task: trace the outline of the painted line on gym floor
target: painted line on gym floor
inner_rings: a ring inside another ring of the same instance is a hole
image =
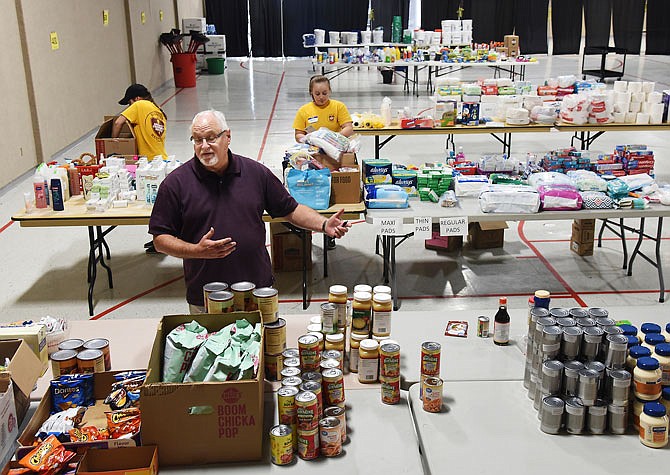
[[[266,127],[258,154],[256,160],[260,162],[262,157],[273,118],[276,108],[279,96],[280,91],[282,86],[285,74],[286,73],[282,72],[276,91],[275,96]]]
[[[90,317],[90,320],[97,320],[126,305],[148,294],[167,286],[184,278],[183,274],[163,283],[156,286],[141,293],[127,299],[115,305],[100,313]]]
[[[11,220],[5,224],[1,229],[0,227],[0,233],[1,233],[11,226],[14,222],[15,221]]]
[[[523,228],[525,221],[520,221],[517,227],[517,231],[520,238],[538,257],[547,269],[561,284],[580,306],[586,307],[587,305],[580,297],[561,276],[556,270],[535,246],[535,245],[526,238]]]
[[[161,107],[163,106],[172,99],[179,94],[184,91],[184,88],[181,88],[177,90],[170,96],[161,103],[160,103],[159,107]],[[196,75],[196,78],[200,76],[198,75]]]

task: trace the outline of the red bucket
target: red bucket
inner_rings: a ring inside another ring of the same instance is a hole
[[[175,53],[171,55],[170,60],[173,64],[174,79],[176,88],[196,87],[196,57],[195,53]]]

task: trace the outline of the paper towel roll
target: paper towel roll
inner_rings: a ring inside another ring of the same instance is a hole
[[[625,112],[614,112],[613,116],[614,118],[614,122],[617,123],[624,123],[626,114]]]
[[[642,104],[641,102],[641,107],[640,112],[649,113],[651,110],[651,104],[647,103],[648,102],[643,102]]]
[[[648,113],[641,113],[643,112],[637,113],[637,114],[635,123],[638,124],[642,125],[644,124],[648,124],[649,122],[650,117]]]
[[[614,112],[621,112],[625,114],[625,113],[629,111],[629,102],[621,103],[618,102],[614,104]]]
[[[321,29],[314,29],[315,41],[316,45],[320,45],[325,43],[325,30]]]
[[[636,93],[632,93],[631,97],[631,101],[634,102],[644,102],[646,99],[646,94],[642,92],[638,92]]]
[[[619,103],[629,103],[631,100],[632,95],[630,92],[624,91],[617,91],[619,92],[615,92],[615,95],[614,102]],[[616,84],[619,82],[615,83]]]
[[[642,82],[634,81],[632,81],[628,83],[628,91],[632,93],[641,92],[642,90]]]
[[[652,111],[650,114],[649,119],[649,123],[654,124],[661,124],[662,122],[662,112],[660,113],[656,113]]]
[[[660,113],[661,115],[663,114],[665,105],[663,104],[651,104],[650,111],[651,114],[656,114]]]
[[[630,102],[629,107],[629,112],[638,113],[641,111],[641,103],[639,102]]]
[[[628,84],[627,81],[615,81],[613,86],[613,90],[616,92],[626,92]]]
[[[329,42],[332,44],[339,44],[340,42],[340,32],[334,31],[329,31]]]
[[[625,123],[635,123],[636,119],[637,113],[633,112],[627,112],[625,115]]]
[[[646,98],[648,103],[654,104],[661,103],[662,101],[662,93],[657,91],[653,91],[649,93],[648,93]]]
[[[655,82],[644,81],[642,87],[642,91],[647,94],[653,91],[655,87]]]

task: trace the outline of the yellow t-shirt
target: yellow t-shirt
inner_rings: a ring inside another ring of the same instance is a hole
[[[317,106],[314,102],[310,102],[302,106],[298,111],[294,120],[293,127],[296,130],[302,130],[308,132],[324,127],[336,132],[340,132],[342,124],[353,121],[345,105],[341,102],[336,100],[330,99],[327,105],[323,107]]]
[[[160,155],[167,160],[167,154],[165,150],[166,119],[163,113],[153,102],[146,100],[140,100],[135,102],[124,110],[121,114],[126,118],[133,127],[137,142],[138,154],[146,157],[151,161],[156,155]]]

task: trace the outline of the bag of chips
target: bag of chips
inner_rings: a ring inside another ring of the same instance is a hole
[[[207,329],[194,320],[187,324],[179,326],[171,331],[167,337],[164,352],[164,360],[162,380],[165,382],[183,382],[184,377],[199,347],[203,344],[207,337]]]

